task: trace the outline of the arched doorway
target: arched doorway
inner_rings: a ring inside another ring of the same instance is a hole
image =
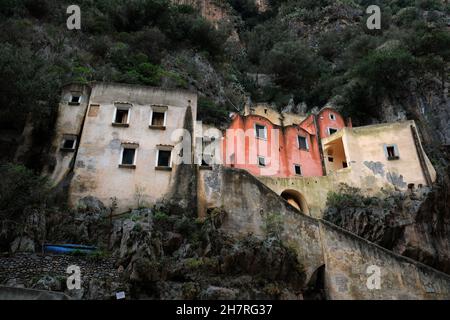
[[[327,300],[326,294],[325,283],[325,265],[321,265],[318,269],[315,270],[307,284],[306,289],[303,293],[304,300]]]
[[[301,211],[301,212],[305,214],[309,214],[309,209],[306,200],[303,195],[299,192],[295,190],[286,190],[281,193],[281,197],[282,197],[290,204],[294,207]]]

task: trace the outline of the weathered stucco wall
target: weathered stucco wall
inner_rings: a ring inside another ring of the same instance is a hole
[[[175,146],[176,142],[172,136],[175,130],[184,128],[184,123],[189,104],[192,110],[190,121],[195,122],[197,95],[186,91],[157,89],[157,88],[102,83],[93,85],[90,101],[90,108],[94,105],[98,105],[96,112],[88,112],[85,122],[75,166],[75,173],[71,185],[70,195],[72,204],[76,203],[78,199],[90,195],[97,197],[106,204],[110,204],[110,197],[117,197],[118,203],[118,210],[125,210],[138,206],[138,197],[141,205],[153,203],[163,197],[170,187],[174,177],[176,168],[174,161],[178,154],[177,150],[172,150],[172,170],[155,170],[158,145]],[[128,103],[132,104],[128,127],[118,127],[112,125],[115,108],[115,102]],[[119,167],[123,143],[129,143],[138,144],[136,156],[136,168],[123,168]],[[167,106],[167,113],[165,130],[149,128],[152,105],[160,105]]]
[[[221,207],[228,213],[221,228],[237,236],[251,233],[257,236],[263,236],[264,215],[276,213],[282,217],[283,225],[281,239],[297,253],[300,262],[304,265],[308,278],[320,267],[325,265],[325,286],[328,298],[333,299],[450,299],[450,277],[429,267],[404,257],[395,254],[327,222],[309,217],[300,213],[260,181],[243,170],[218,167],[208,170],[201,170],[199,176],[198,191],[199,201],[203,204],[199,208],[204,210],[208,208]],[[367,266],[375,265],[381,268],[381,289],[368,289],[367,280],[371,274],[367,274]]]
[[[385,124],[380,124],[355,128],[347,128],[343,129],[342,137],[347,161],[352,170],[352,179],[351,183],[369,190],[384,187],[394,187],[400,189],[406,189],[409,184],[415,184],[416,188],[419,184],[427,185],[420,163],[415,143],[411,130],[411,126],[415,127],[414,121],[401,122]],[[399,153],[399,160],[388,160],[384,149],[384,145],[396,145]],[[436,177],[436,173],[425,153],[420,149],[425,159],[426,165],[431,175],[433,182]],[[328,142],[323,140],[324,145]]]
[[[279,195],[288,190],[297,192],[303,197],[306,202],[306,205],[309,209],[309,215],[316,218],[321,218],[326,205],[327,196],[329,191],[337,190],[340,183],[348,181],[350,176],[350,169],[348,168],[331,174],[329,176],[315,177],[293,177],[289,178],[267,177],[261,176],[257,178],[272,190]]]
[[[58,107],[58,115],[55,127],[55,133],[53,137],[50,152],[53,160],[44,169],[44,173],[47,174],[55,185],[61,182],[67,174],[72,168],[71,164],[75,156],[75,150],[62,150],[64,135],[72,135],[77,136],[77,146],[79,142],[84,119],[89,100],[90,88],[87,86],[79,85],[73,84],[75,85],[69,85],[63,88],[61,101]],[[73,94],[81,95],[81,99],[79,104],[70,105],[70,102]]]
[[[322,251],[319,236],[319,227],[317,221],[305,215],[299,215],[298,211],[284,201],[267,187],[250,174],[243,170],[214,166],[214,170],[201,170],[200,173],[198,197],[203,209],[218,207],[224,209],[228,214],[222,226],[223,229],[235,235],[245,236],[251,233],[257,236],[263,236],[264,215],[279,214],[283,219],[284,230],[281,236],[298,254],[300,262],[306,264],[308,277],[323,264]],[[309,247],[302,246],[307,242]]]
[[[416,127],[413,121],[406,122],[376,125],[357,128],[345,128],[332,136],[323,140],[325,152],[332,142],[340,141],[345,151],[346,159],[349,167],[333,171],[328,171],[328,176],[318,177],[294,177],[288,178],[265,176],[258,176],[258,179],[279,195],[288,190],[292,193],[296,192],[304,198],[310,215],[316,218],[321,218],[326,205],[327,195],[330,191],[336,191],[340,183],[344,183],[361,189],[365,195],[376,195],[380,193],[381,189],[388,190],[400,189],[405,190],[410,184],[427,186],[411,131],[411,126]],[[395,144],[398,148],[400,156],[398,160],[387,160],[384,150],[384,144]],[[436,178],[436,173],[426,154],[421,150],[433,182]],[[334,151],[335,162],[339,160]],[[331,147],[336,149],[336,145]]]
[[[335,299],[450,299],[450,276],[408,258],[394,254],[394,253],[369,242],[326,221],[321,221],[320,226],[326,272],[325,280],[328,298]],[[367,281],[372,272],[367,272],[369,266],[376,266],[380,268],[380,289],[368,289]]]

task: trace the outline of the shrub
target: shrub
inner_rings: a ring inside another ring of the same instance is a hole
[[[199,97],[198,102],[198,111],[197,115],[198,119],[203,121],[204,123],[213,124],[219,126],[224,123],[228,120],[228,111],[226,107],[227,106],[215,104],[211,99],[204,97]]]
[[[165,212],[160,211],[156,211],[154,214],[154,219],[157,221],[167,221],[169,217]]]
[[[281,235],[283,231],[283,218],[281,214],[277,213],[268,213],[263,215],[263,231],[265,234],[267,238],[273,238],[280,239]]]
[[[47,0],[25,0],[25,6],[31,15],[37,18],[42,18],[48,15],[50,10],[49,5]]]
[[[409,51],[403,48],[387,48],[385,49],[378,49],[373,51],[360,61],[355,68],[355,72],[356,76],[367,81],[369,85],[376,89],[377,92],[391,92],[403,88],[406,81],[413,75],[416,68],[415,58]]]
[[[337,191],[333,191],[328,193],[327,200],[326,204],[328,208],[332,208],[343,209],[349,207],[356,207],[379,206],[383,204],[382,199],[374,197],[370,197],[364,196],[359,188],[352,187],[342,182],[339,186]]]
[[[286,42],[281,42],[276,44],[268,54],[265,59],[265,63],[267,67],[268,72],[275,75],[275,82],[285,88],[302,91],[306,95],[311,90],[318,80],[323,66],[321,58],[316,55],[307,45],[300,41],[288,41]]]
[[[46,208],[50,186],[46,178],[35,174],[24,166],[11,164],[0,164],[0,174],[2,178],[0,181],[0,220],[10,220],[20,222],[26,218],[26,214],[32,209],[37,209]]]

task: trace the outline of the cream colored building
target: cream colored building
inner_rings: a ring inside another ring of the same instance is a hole
[[[385,188],[393,188],[404,190],[409,187],[414,188],[431,185],[436,179],[436,173],[421,144],[416,126],[413,120],[395,123],[381,124],[352,128],[345,128],[327,138],[322,140],[327,175],[340,170],[346,170],[350,172],[350,179],[348,183],[359,187],[370,192]]]
[[[55,154],[56,164],[53,170],[47,169],[55,184],[62,182],[65,177],[70,175],[69,201],[72,205],[76,205],[78,199],[90,195],[97,197],[107,205],[111,202],[111,198],[116,197],[119,210],[125,210],[142,205],[151,204],[165,195],[173,182],[174,172],[182,156],[179,146],[181,131],[186,125],[193,127],[196,119],[197,94],[181,90],[169,90],[131,85],[97,83],[92,85],[92,90],[69,87],[64,90],[57,125],[57,133],[53,142]]]

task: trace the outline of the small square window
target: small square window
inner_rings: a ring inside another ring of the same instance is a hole
[[[299,165],[294,165],[295,174],[298,175],[300,175],[301,177],[302,173],[301,166]]]
[[[61,150],[66,151],[74,151],[76,147],[77,137],[74,135],[64,135],[62,143]]]
[[[75,139],[68,139],[64,140],[63,148],[66,149],[75,149]]]
[[[164,126],[165,118],[165,112],[155,112],[155,110],[152,114],[152,118],[151,123],[152,126],[160,126],[160,127]]]
[[[388,160],[397,160],[399,159],[399,155],[397,147],[394,145],[387,145],[386,147],[385,145],[385,150],[387,157]]]
[[[330,162],[334,162],[334,158],[332,157],[328,157],[328,161]]]
[[[122,160],[121,164],[127,166],[131,166],[135,164],[135,159],[136,149],[132,148],[124,148],[123,151],[122,156]]]
[[[79,105],[81,102],[81,95],[79,94],[72,94],[71,99],[70,97],[69,105]]]
[[[298,136],[298,145],[299,149],[306,150],[308,150],[309,149],[308,144],[307,138],[302,136]]]
[[[129,108],[117,108],[116,111],[114,120],[114,124],[123,125],[127,125],[129,122]]]
[[[338,130],[334,128],[328,128],[328,132],[330,136],[331,135],[337,132]]]
[[[262,125],[256,124],[255,127],[256,133],[256,137],[260,139],[267,139],[267,134],[266,127]]]
[[[260,167],[264,167],[266,166],[266,162],[264,157],[260,156],[258,156],[258,164]]]
[[[231,167],[234,167],[235,166],[236,158],[235,153],[234,153],[230,155],[230,163]]]
[[[171,151],[165,150],[158,150],[158,154],[157,165],[159,167],[167,167],[167,168],[171,167],[170,163],[171,157]]]

